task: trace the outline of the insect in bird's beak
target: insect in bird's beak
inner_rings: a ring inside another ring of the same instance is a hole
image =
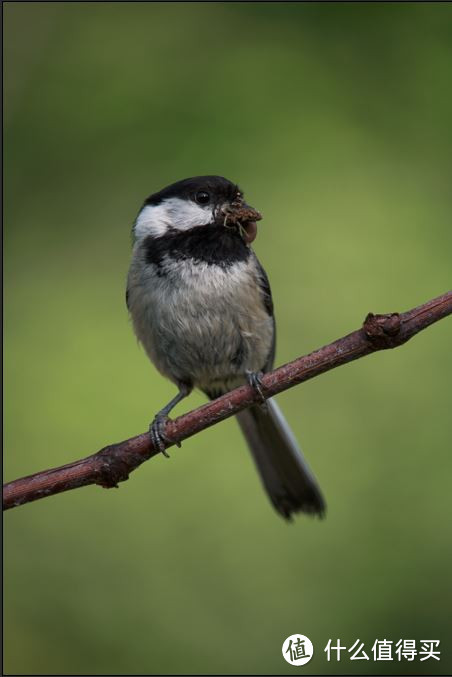
[[[242,199],[238,199],[221,207],[221,213],[224,219],[223,223],[224,227],[231,228],[237,228],[242,238],[246,244],[251,244],[257,236],[257,221],[262,219],[262,215],[256,210],[241,200]]]

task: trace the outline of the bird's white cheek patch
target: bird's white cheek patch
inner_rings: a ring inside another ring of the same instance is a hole
[[[136,220],[134,227],[134,234],[136,239],[141,239],[149,235],[157,237],[164,234],[171,226],[164,204],[160,204],[158,205],[147,205],[143,207]]]
[[[158,205],[147,205],[142,209],[137,218],[134,227],[134,234],[136,239],[141,239],[150,235],[157,237],[164,235],[169,229],[186,230],[198,226],[213,223],[212,207],[203,207],[189,200],[185,200],[178,198],[170,198]]]

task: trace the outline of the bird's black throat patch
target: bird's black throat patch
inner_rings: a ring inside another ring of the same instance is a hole
[[[172,230],[159,237],[148,236],[144,242],[147,263],[155,265],[161,269],[164,257],[168,257],[174,260],[189,260],[195,263],[202,263],[219,266],[225,269],[238,262],[245,261],[249,258],[251,251],[235,228],[227,228],[221,225],[214,224],[198,226],[185,231]]]

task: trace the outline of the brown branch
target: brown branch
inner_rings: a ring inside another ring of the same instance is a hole
[[[262,377],[264,396],[269,397],[325,372],[379,350],[400,346],[426,327],[452,313],[452,291],[407,312],[399,314],[378,315],[368,314],[362,328],[315,351],[278,368]],[[4,510],[48,496],[90,484],[97,484],[107,488],[115,487],[142,463],[159,452],[151,444],[149,435],[145,433],[119,443],[110,445],[90,456],[67,465],[47,470],[4,484],[3,505]],[[168,423],[166,430],[171,446],[231,416],[257,401],[257,393],[249,386],[242,386]]]

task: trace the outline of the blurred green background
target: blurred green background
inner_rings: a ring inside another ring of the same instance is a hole
[[[219,173],[239,183],[264,217],[255,246],[272,282],[279,330],[278,365],[357,328],[367,312],[404,311],[450,288],[452,192],[452,6],[447,4],[267,4],[5,3],[5,8],[5,480],[71,461],[144,430],[156,411],[174,395],[174,388],[155,371],[134,338],[123,301],[132,221],[145,196],[176,180],[196,174]],[[441,321],[396,351],[376,354],[311,381],[278,397],[324,489],[329,509],[324,522],[303,517],[288,526],[270,508],[233,419],[186,441],[181,449],[143,465],[118,491],[87,487],[15,509],[5,515],[5,672],[40,674],[176,673],[289,674],[448,674],[452,670],[450,597],[451,543],[450,320]],[[329,638],[350,646],[360,637],[370,655],[374,639],[441,639],[442,662],[326,661],[324,648]],[[292,633],[304,633],[314,642],[315,656],[304,668],[291,667],[282,659],[281,642]],[[204,399],[195,393],[176,413],[198,406]]]

